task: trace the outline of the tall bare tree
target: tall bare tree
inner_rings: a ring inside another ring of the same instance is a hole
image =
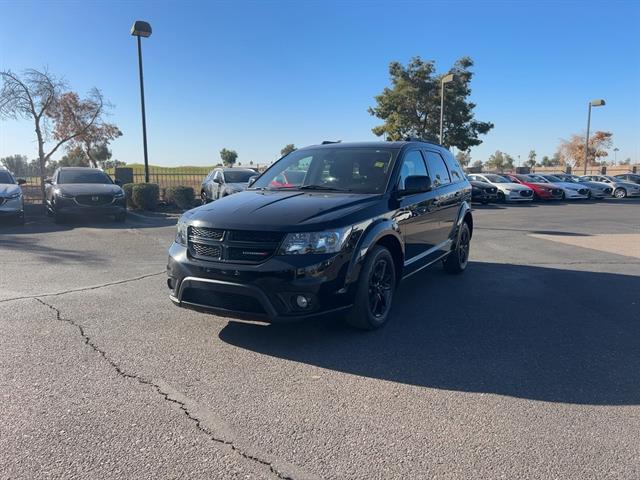
[[[38,157],[41,175],[41,187],[44,198],[46,164],[60,147],[83,134],[101,119],[104,103],[102,95],[98,89],[91,90],[87,98],[76,103],[61,101],[67,89],[66,82],[44,70],[29,69],[19,75],[8,70],[0,72],[3,83],[0,92],[0,118],[33,120],[38,144]],[[49,140],[53,146],[47,148]]]
[[[119,137],[123,134],[115,124],[107,123],[102,120],[102,115],[95,119],[86,114],[94,111],[96,104],[92,102],[99,98],[102,103],[101,107],[104,113],[105,108],[111,106],[103,102],[100,92],[95,89],[91,92],[92,97],[83,100],[74,92],[67,92],[61,95],[58,103],[58,107],[52,114],[57,120],[53,135],[57,141],[71,136],[67,144],[67,151],[81,147],[93,167],[97,167],[100,160],[105,160],[101,157],[100,152],[108,151],[108,144],[113,140]],[[73,136],[74,132],[81,132]]]

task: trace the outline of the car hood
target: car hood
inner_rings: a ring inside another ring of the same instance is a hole
[[[603,182],[582,181],[579,184],[583,185],[589,188],[601,189],[606,188],[612,188],[611,185]]]
[[[19,185],[13,184],[0,184],[0,197],[3,197],[14,194],[20,191],[21,189]]]
[[[471,185],[475,187],[484,189],[489,188],[495,188],[495,185],[485,182],[474,180],[469,182],[471,183]]]
[[[589,188],[585,185],[568,182],[553,182],[552,184],[564,189],[578,190],[586,188]]]
[[[494,186],[498,188],[507,188],[507,189],[519,191],[520,190],[530,190],[530,188],[524,185],[518,183],[512,182],[510,183],[501,183],[491,184]]]
[[[62,192],[69,195],[108,195],[108,194],[112,195],[121,192],[122,190],[118,185],[110,184],[58,184],[54,187]]]
[[[185,213],[182,219],[192,224],[227,229],[257,230],[266,229],[277,231],[306,231],[339,227],[358,222],[376,215],[380,205],[381,194],[362,194],[286,191],[265,191],[247,190],[237,194],[225,197],[212,203],[195,208]]]

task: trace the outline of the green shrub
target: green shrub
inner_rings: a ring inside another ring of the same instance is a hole
[[[136,185],[132,183],[128,183],[121,186],[124,191],[126,200],[128,208],[134,208],[135,206],[132,199],[132,191],[134,185]]]
[[[194,201],[194,190],[192,187],[182,186],[174,186],[163,189],[163,199],[169,204],[177,206],[178,208],[185,209],[191,208]]]
[[[156,208],[159,197],[159,187],[157,184],[147,183],[142,183],[138,184],[134,184],[132,188],[132,196],[131,194],[132,201],[135,207],[144,210],[153,210]]]

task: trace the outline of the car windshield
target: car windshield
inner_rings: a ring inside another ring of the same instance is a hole
[[[559,178],[552,175],[544,175],[546,176],[542,177],[551,182],[562,182],[563,180]]]
[[[536,175],[530,174],[532,175],[528,175],[529,182],[530,181],[538,183],[549,183],[545,178],[538,175]]]
[[[0,184],[14,184],[16,183],[10,173],[6,171],[0,171]]]
[[[386,188],[396,155],[396,150],[384,148],[335,147],[331,148],[300,149],[288,155],[273,165],[253,184],[252,189],[277,190],[317,190],[331,192],[345,191],[365,194],[384,193]]]
[[[57,183],[60,184],[112,184],[110,177],[100,170],[86,169],[88,170],[61,170],[59,173]]]
[[[578,179],[575,178],[571,176],[560,176],[556,178],[558,178],[563,181],[565,182],[574,183],[579,183]]]
[[[505,178],[505,177],[498,175],[492,174],[490,175],[485,175],[485,176],[489,182],[494,183],[513,183],[512,181]]]
[[[235,171],[224,171],[225,181],[228,183],[247,183],[251,177],[257,175],[256,171],[244,170],[239,170]]]

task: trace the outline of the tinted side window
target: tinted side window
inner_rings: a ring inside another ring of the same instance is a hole
[[[444,153],[444,158],[448,167],[451,179],[453,183],[464,180],[464,175],[462,170],[459,164],[455,158],[450,154]]]
[[[405,189],[405,181],[408,176],[426,176],[428,175],[422,154],[417,150],[412,150],[405,154],[400,172],[400,177],[398,187],[401,190]]]
[[[449,184],[451,181],[447,167],[443,159],[439,154],[434,152],[428,151],[427,154],[427,161],[431,175],[431,179],[433,183],[436,187],[444,185]]]

